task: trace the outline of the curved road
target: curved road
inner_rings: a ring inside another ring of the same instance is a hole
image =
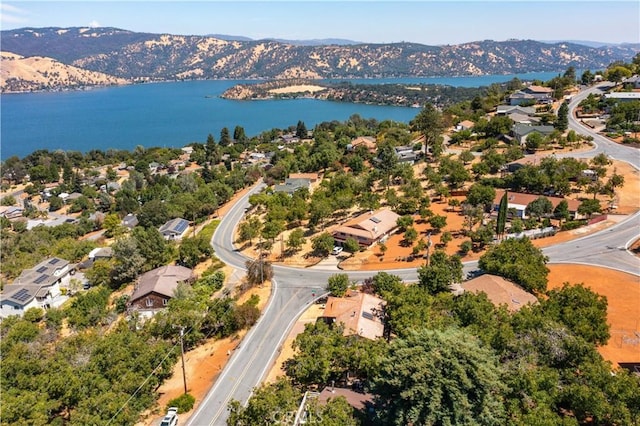
[[[274,266],[273,290],[268,306],[258,321],[244,338],[204,399],[186,423],[193,426],[212,425],[225,425],[228,414],[227,405],[233,399],[246,403],[251,395],[252,389],[260,384],[275,360],[282,344],[294,322],[319,294],[324,293],[327,280],[336,270],[300,269],[282,266]],[[580,263],[602,266],[640,275],[640,260],[625,249],[638,237],[640,228],[640,212],[615,225],[595,234],[543,249],[551,263]],[[233,232],[248,206],[249,195],[261,191],[265,184],[260,184],[238,201],[223,218],[212,239],[212,244],[217,256],[225,263],[239,269],[245,269],[246,257],[234,249]],[[570,104],[570,127],[580,133],[593,135],[596,146],[594,150],[576,155],[590,157],[602,152],[616,159],[626,161],[640,170],[640,155],[638,150],[618,145],[595,133],[575,120],[572,113],[577,104],[591,92],[598,92],[603,85],[588,89],[575,96]],[[417,269],[393,269],[394,274],[409,282],[417,280]],[[349,272],[350,278],[360,281],[373,275],[375,271]],[[467,262],[464,266],[466,272],[477,269],[477,262]]]

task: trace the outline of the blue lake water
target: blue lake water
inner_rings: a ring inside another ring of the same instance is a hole
[[[149,146],[181,147],[191,142],[204,142],[210,133],[218,140],[221,128],[226,127],[232,132],[236,125],[242,126],[249,137],[273,128],[286,128],[302,120],[309,129],[324,121],[344,121],[355,113],[366,119],[390,120],[408,123],[421,110],[414,108],[354,104],[307,99],[250,101],[223,100],[219,96],[224,90],[242,81],[218,80],[143,84],[78,91],[44,93],[4,94],[0,96],[0,158],[5,159],[14,155],[23,157],[38,149],[88,151],[92,149],[133,149],[136,145]],[[445,77],[367,80],[349,80],[364,83],[417,83],[448,84],[453,86],[476,87],[511,80],[516,74],[475,77]],[[557,72],[518,74],[521,80],[532,79],[548,80],[556,76]]]

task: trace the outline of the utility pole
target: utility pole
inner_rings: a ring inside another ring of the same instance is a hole
[[[182,367],[183,377],[184,389],[184,393],[187,394],[187,388],[186,375],[184,357],[184,346],[183,341],[184,331],[184,327],[180,327],[180,339],[181,351]]]

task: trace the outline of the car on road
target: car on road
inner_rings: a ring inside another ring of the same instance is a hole
[[[332,255],[336,255],[340,254],[343,250],[343,247],[337,246],[335,246],[332,251],[331,253]]]
[[[163,419],[160,424],[160,426],[176,426],[178,422],[178,408],[176,407],[170,407],[167,412],[167,413]]]

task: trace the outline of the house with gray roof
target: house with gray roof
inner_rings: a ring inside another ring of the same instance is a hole
[[[519,113],[525,115],[533,115],[536,113],[536,109],[533,107],[526,107],[518,105],[497,105],[496,115],[506,115],[514,113]]]
[[[525,144],[527,136],[534,132],[539,133],[546,137],[547,136],[554,132],[555,128],[553,126],[545,125],[532,125],[517,123],[512,127],[512,131],[514,138],[521,144]]]
[[[274,186],[274,192],[283,192],[292,195],[296,190],[301,188],[305,188],[309,189],[311,185],[311,179],[307,178],[286,178],[284,184],[279,184]]]
[[[196,277],[192,270],[183,266],[167,265],[152,270],[147,272],[140,277],[131,296],[129,303],[129,308],[140,312],[144,314],[152,314],[156,311],[165,307],[170,299],[174,297],[174,293],[180,283],[192,284]]]
[[[189,227],[189,223],[187,220],[180,218],[175,218],[168,221],[159,228],[159,231],[163,236],[166,240],[178,240],[182,239],[185,235]]]
[[[59,306],[66,301],[68,297],[62,296],[61,285],[70,279],[69,276],[76,271],[69,262],[61,258],[53,257],[38,263],[35,267],[23,270],[13,283],[6,285],[0,296],[0,316],[5,317],[13,315],[22,316],[26,310],[32,307],[46,309]]]
[[[640,92],[614,92],[610,93],[604,94],[604,98],[608,100],[611,99],[620,102],[625,102],[636,101],[640,100]]]

